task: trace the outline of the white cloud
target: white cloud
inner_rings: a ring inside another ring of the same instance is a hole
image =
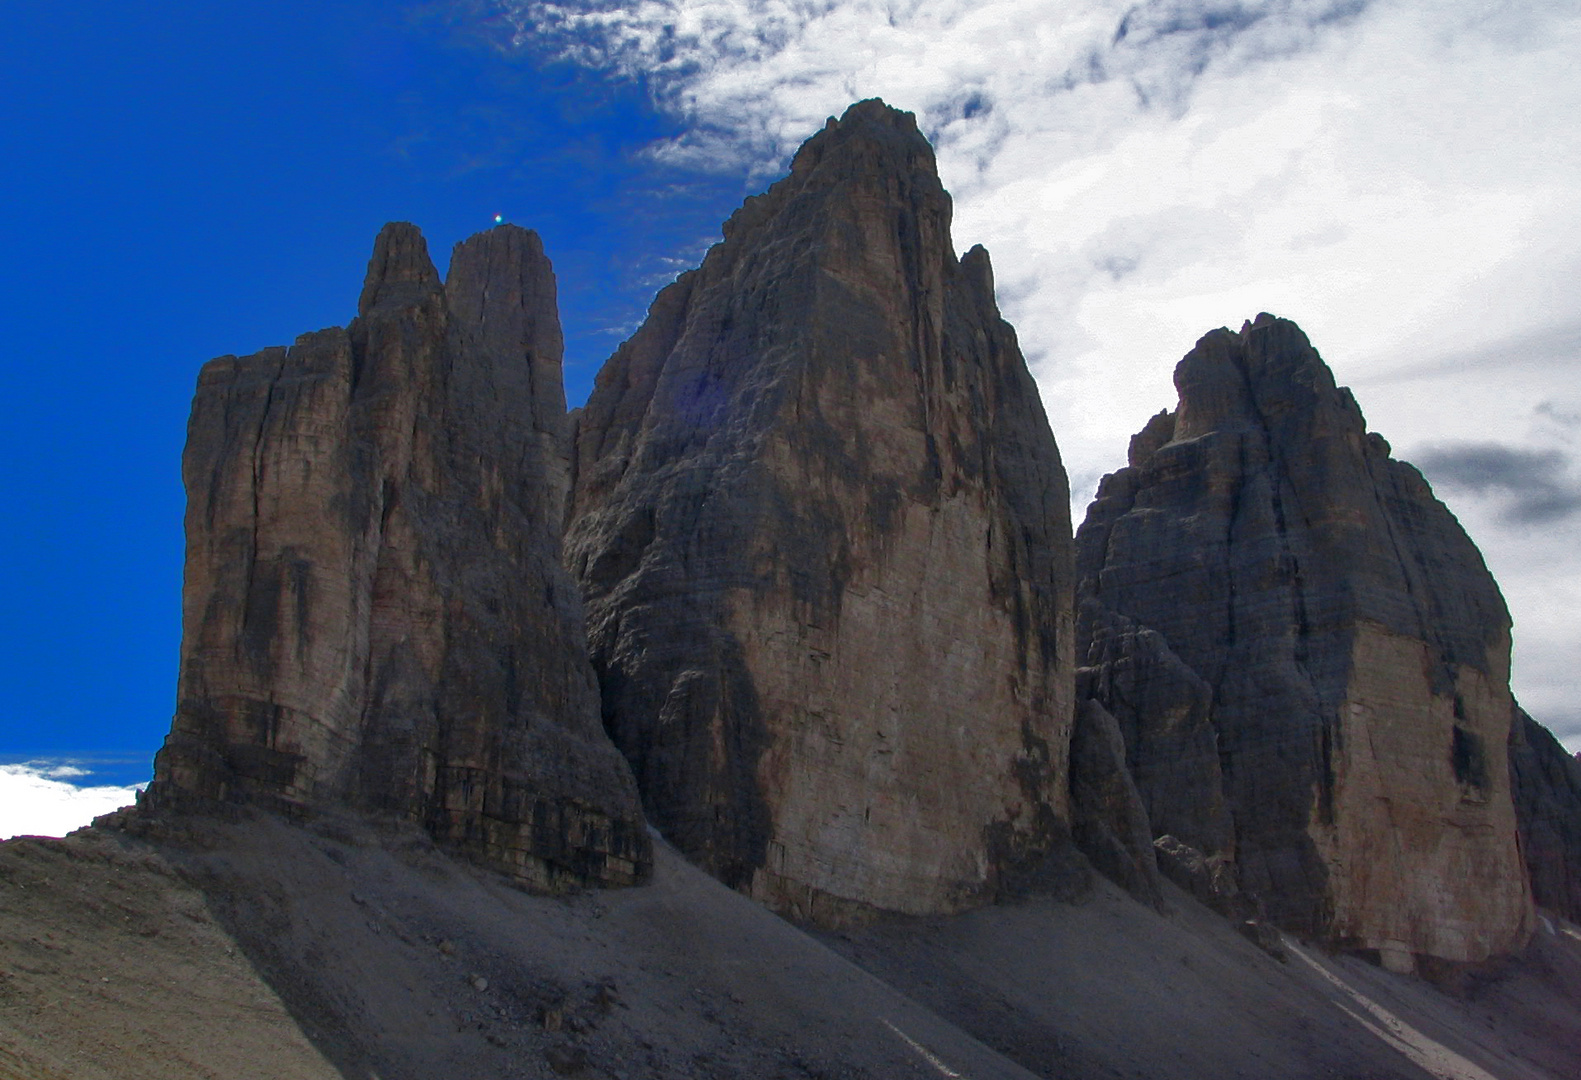
[[[21,835],[63,836],[73,830],[90,824],[93,818],[132,803],[141,786],[77,786],[64,778],[80,778],[90,775],[89,771],[69,762],[35,762],[0,765],[0,841]]]
[[[1003,310],[1019,331],[1072,477],[1078,519],[1097,476],[1123,462],[1127,437],[1172,397],[1172,365],[1203,332],[1268,310],[1297,320],[1402,456],[1434,443],[1497,441],[1538,453],[1554,448],[1555,430],[1532,421],[1544,401],[1581,412],[1581,106],[1581,12],[1569,0],[1068,0],[683,0],[511,2],[517,42],[647,83],[659,105],[687,123],[685,136],[650,148],[656,161],[770,178],[802,139],[853,100],[876,95],[914,112],[936,145],[942,178],[955,197],[957,246],[981,242],[993,253]],[[1516,690],[1540,719],[1558,720],[1562,703],[1581,699],[1581,645],[1556,605],[1581,579],[1581,518],[1519,528],[1461,497],[1455,502],[1503,585],[1517,623]],[[1581,716],[1568,740],[1581,746]]]

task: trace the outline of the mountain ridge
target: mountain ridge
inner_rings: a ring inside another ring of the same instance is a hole
[[[186,455],[188,557],[178,712],[145,797],[68,840],[0,844],[0,1064],[24,1076],[200,1075],[206,1037],[232,1073],[397,1078],[460,1074],[547,1077],[1255,1076],[1560,1080],[1581,1063],[1581,769],[1509,696],[1509,615],[1475,548],[1414,468],[1396,461],[1295,324],[1269,315],[1204,336],[1175,370],[1180,402],[1145,425],[1072,537],[1067,477],[982,247],[954,256],[949,200],[911,115],[862,101],[808,140],[785,179],[741,206],[701,265],[661,292],[572,422],[565,413],[554,275],[535,233],[505,225],[462,242],[442,282],[415,227],[395,222],[379,234],[353,322],[247,358],[220,357],[200,373]],[[272,1038],[290,1051],[276,1061],[250,1050]]]

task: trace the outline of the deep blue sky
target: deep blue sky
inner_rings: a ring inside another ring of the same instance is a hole
[[[339,0],[214,3],[24,3],[9,3],[0,48],[0,142],[6,387],[11,416],[0,430],[3,524],[0,530],[0,659],[7,691],[0,727],[0,761],[70,757],[101,761],[89,784],[145,780],[172,711],[178,651],[183,507],[179,462],[192,387],[200,365],[214,355],[251,352],[351,318],[375,232],[388,219],[418,223],[442,272],[453,243],[491,224],[495,213],[540,232],[557,270],[567,341],[567,396],[584,399],[598,366],[639,319],[657,286],[698,255],[745,192],[743,180],[657,171],[640,149],[673,131],[648,105],[645,90],[500,50],[439,8]]]
[[[1079,503],[1148,417],[1174,400],[1168,373],[1200,333],[1269,310],[1298,320],[1400,455],[1421,464],[1488,556],[1516,619],[1515,688],[1525,707],[1581,748],[1575,608],[1581,604],[1581,314],[1573,287],[1581,257],[1580,14],[1562,3],[1489,7],[1471,0],[1246,5],[1251,21],[1224,25],[1214,4],[952,0],[769,4],[746,0],[560,5],[563,23],[508,51],[497,12],[526,9],[525,0],[355,0],[48,4],[10,0],[0,36],[0,216],[8,404],[1,475],[0,760],[117,758],[85,783],[143,781],[174,706],[182,551],[179,459],[194,379],[208,357],[254,351],[351,318],[374,234],[391,218],[420,224],[442,269],[453,244],[501,215],[540,231],[559,274],[572,403],[663,282],[700,257],[725,215],[830,114],[872,94],[918,113],[955,199],[955,242],[990,247],[1002,304],[1033,364]],[[564,32],[582,48],[580,67],[531,53]],[[1557,514],[1536,529],[1520,513],[1534,498]]]

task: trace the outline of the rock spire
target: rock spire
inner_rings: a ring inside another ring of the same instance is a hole
[[[946,912],[991,900],[1017,874],[1031,871],[1064,833],[1073,658],[1072,574],[1066,474],[1012,329],[998,316],[988,255],[979,247],[957,260],[950,241],[951,202],[938,181],[932,151],[910,115],[870,100],[853,106],[800,148],[789,176],[738,209],[704,262],[658,295],[643,326],[606,364],[577,427],[568,558],[587,595],[591,652],[603,686],[605,724],[633,765],[649,816],[684,852],[721,878],[793,916],[834,922],[867,910]]]
[[[628,883],[642,878],[651,859],[631,774],[600,728],[597,686],[585,656],[582,603],[559,558],[568,472],[554,275],[535,233],[507,225],[457,244],[444,285],[415,226],[393,223],[380,232],[352,325],[302,336],[293,346],[211,361],[201,371],[182,464],[188,499],[182,647],[177,712],[146,801],[155,806],[202,800],[254,800],[295,810],[347,805],[415,818],[439,838],[533,884]]]
[[[1078,690],[1115,716],[1155,835],[1233,864],[1240,887],[1286,927],[1353,949],[1376,951],[1389,967],[1409,968],[1421,957],[1473,962],[1519,948],[1532,926],[1531,900],[1518,852],[1506,754],[1511,722],[1509,614],[1477,550],[1415,469],[1392,458],[1384,439],[1366,431],[1361,412],[1294,323],[1263,315],[1237,333],[1219,329],[1201,339],[1175,370],[1179,408],[1156,417],[1132,441],[1129,466],[1105,478],[1077,538],[1084,662]]]

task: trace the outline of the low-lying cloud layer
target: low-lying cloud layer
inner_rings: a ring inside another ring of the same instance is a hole
[[[766,183],[800,141],[853,100],[877,95],[918,114],[956,201],[957,244],[984,243],[993,254],[1002,307],[1021,335],[1071,474],[1079,517],[1099,475],[1123,462],[1127,437],[1173,398],[1172,365],[1204,331],[1269,311],[1298,320],[1383,433],[1408,457],[1419,450],[1500,577],[1516,619],[1517,688],[1532,713],[1554,724],[1581,694],[1581,645],[1555,605],[1581,591],[1581,528],[1563,468],[1569,448],[1557,416],[1581,416],[1581,296],[1575,288],[1581,260],[1581,11],[1566,1],[1490,5],[1472,0],[863,0],[566,0],[554,3],[507,0],[499,6],[516,47],[557,54],[617,78],[641,80],[687,132],[648,150],[656,168],[728,171]],[[1581,745],[1581,716],[1562,735]]]
[[[72,762],[33,762],[0,765],[0,841],[21,835],[61,836],[90,823],[93,818],[134,802],[139,786],[81,786],[77,783],[91,775],[91,771]]]
[[[1497,495],[1507,499],[1502,520],[1511,525],[1546,525],[1561,522],[1581,511],[1581,484],[1569,477],[1570,458],[1558,450],[1527,450],[1496,443],[1465,443],[1427,447],[1417,455],[1416,463],[1425,474],[1445,488],[1460,489],[1478,496]]]

